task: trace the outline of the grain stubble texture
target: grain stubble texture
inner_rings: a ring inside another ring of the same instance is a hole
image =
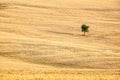
[[[56,0],[47,1],[41,0],[26,1],[24,0],[2,0],[0,3],[0,64],[0,79],[5,80],[14,80],[18,79],[23,80],[33,79],[40,80],[73,80],[73,79],[77,80],[81,79],[86,80],[119,80],[120,58],[120,18],[120,9],[119,0],[111,0],[107,1],[107,0],[102,1],[92,0],[91,1],[85,0]],[[83,33],[81,33],[80,26],[84,23],[90,25],[90,31],[86,37],[83,36]],[[26,75],[19,76],[24,73]],[[47,78],[44,76],[47,75]],[[69,78],[66,76],[70,76]],[[29,76],[32,75],[32,77]]]

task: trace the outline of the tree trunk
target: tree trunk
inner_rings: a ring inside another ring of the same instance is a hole
[[[84,37],[86,35],[84,31]]]

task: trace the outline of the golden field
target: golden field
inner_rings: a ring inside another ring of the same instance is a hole
[[[104,1],[96,0],[48,0],[50,1],[44,0],[1,0],[0,3],[0,80],[120,80],[120,0],[102,0]],[[86,24],[90,26],[90,31],[87,36],[83,36],[80,28],[82,24]]]

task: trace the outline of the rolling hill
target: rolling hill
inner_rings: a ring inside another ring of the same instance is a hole
[[[75,77],[75,80],[83,79],[84,80],[113,80],[115,77],[120,75],[120,0],[105,0],[103,1],[97,0],[51,0],[47,1],[43,0],[33,0],[29,1],[25,0],[2,0],[0,3],[0,64],[0,79],[4,80],[9,80],[18,79],[22,80],[25,76],[25,80],[30,79],[29,75],[32,75],[32,80],[73,80],[73,77]],[[90,31],[87,36],[83,36],[80,28],[82,24],[88,24],[90,27]],[[106,72],[105,74],[98,74],[97,76],[93,76],[97,73]],[[20,77],[21,74],[26,74],[22,77]],[[12,74],[16,76],[12,79]],[[45,74],[47,74],[48,78],[45,78]],[[72,76],[68,79],[67,76]],[[114,80],[119,80],[118,77]],[[92,78],[89,78],[91,74]],[[50,76],[56,76],[51,78]],[[102,79],[98,79],[100,76]],[[17,72],[19,73],[17,76]],[[83,76],[82,78],[79,76]]]

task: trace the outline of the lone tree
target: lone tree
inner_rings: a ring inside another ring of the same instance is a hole
[[[86,34],[86,32],[89,32],[88,28],[90,27],[85,24],[84,24],[81,26],[82,32],[84,32],[84,37]]]

